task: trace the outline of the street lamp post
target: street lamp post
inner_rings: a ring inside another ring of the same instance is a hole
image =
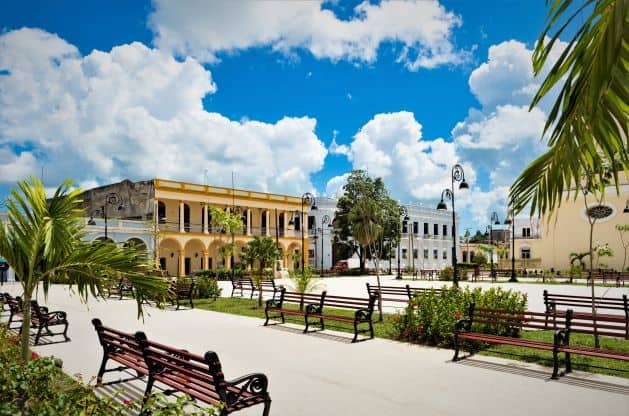
[[[511,225],[511,249],[512,253],[511,258],[512,267],[511,268],[511,277],[508,282],[516,282],[518,281],[516,277],[515,268],[515,216],[512,208],[509,215],[503,224],[507,225]]]
[[[321,234],[321,270],[320,274],[322,275],[324,268],[324,233],[325,225],[331,226],[330,222],[330,218],[327,214],[322,217]]]
[[[490,245],[491,249],[490,256],[490,260],[491,280],[495,280],[496,278],[493,260],[494,251],[493,238],[493,225],[500,225],[500,221],[496,212],[494,211],[491,215],[490,219],[490,223],[488,227],[489,229]]]
[[[305,238],[304,229],[306,221],[304,219],[304,206],[307,205],[313,210],[317,210],[315,197],[311,193],[307,192],[302,195],[301,200],[301,220],[300,220],[302,244],[301,249],[301,263],[302,275],[305,268]]]
[[[451,182],[451,189],[446,188],[442,191],[441,200],[437,206],[437,210],[447,210],[447,207],[444,201],[444,197],[451,200],[452,204],[452,228],[453,238],[452,259],[454,276],[453,277],[453,283],[455,287],[458,287],[458,273],[456,249],[456,241],[457,237],[456,228],[455,200],[454,191],[454,182],[460,182],[459,188],[460,190],[469,189],[469,185],[465,180],[463,167],[459,164],[455,164],[452,169]]]
[[[401,251],[402,229],[402,221],[409,221],[408,211],[405,206],[400,206],[399,211],[400,218],[399,229],[398,247],[397,266],[397,274],[396,279],[400,280],[402,279],[401,268]]]
[[[104,204],[101,208],[102,214],[104,218],[105,230],[105,239],[108,239],[108,224],[107,207],[108,205],[117,206],[118,211],[122,210],[124,207],[121,202],[122,202],[122,198],[117,192],[111,192],[106,195]]]

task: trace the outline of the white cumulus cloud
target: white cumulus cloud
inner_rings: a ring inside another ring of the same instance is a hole
[[[137,43],[117,46],[108,52],[96,51],[82,57],[76,47],[55,35],[36,29],[20,29],[0,36],[0,113],[0,160],[13,167],[11,176],[0,171],[0,181],[9,181],[33,172],[35,166],[46,165],[47,180],[56,181],[68,176],[88,185],[126,177],[133,179],[163,177],[200,183],[207,168],[210,184],[229,184],[232,170],[236,173],[236,186],[276,192],[298,193],[312,189],[310,174],[322,168],[327,151],[315,133],[316,120],[309,117],[285,117],[272,124],[253,120],[234,121],[203,108],[202,99],[217,90],[210,73],[194,59],[177,60],[165,52]]]
[[[324,1],[216,1],[194,0],[154,0],[154,10],[150,17],[150,25],[155,33],[155,43],[159,48],[170,51],[180,56],[193,56],[204,62],[216,62],[221,54],[258,47],[268,47],[281,53],[292,54],[297,50],[308,50],[315,58],[336,61],[342,60],[371,63],[377,59],[378,49],[383,43],[392,42],[401,45],[401,52],[396,59],[409,69],[430,68],[446,64],[458,64],[466,60],[469,54],[456,48],[451,39],[453,30],[462,24],[461,17],[447,10],[436,0],[381,1],[378,5],[365,0],[356,6],[351,17],[347,20],[340,19],[329,9],[322,7]]]

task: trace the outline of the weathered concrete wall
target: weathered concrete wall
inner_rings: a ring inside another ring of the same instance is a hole
[[[141,220],[153,220],[154,180],[134,182],[127,180],[121,182],[91,189],[84,192],[81,196],[83,200],[82,207],[85,211],[85,216],[90,217],[98,218],[102,217],[102,207],[106,206],[108,218],[136,219]],[[120,198],[120,202],[113,204],[106,204],[108,196],[113,193],[117,194]]]

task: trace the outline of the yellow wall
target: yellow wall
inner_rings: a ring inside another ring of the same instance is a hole
[[[589,225],[586,214],[583,194],[575,200],[563,201],[555,216],[551,217],[549,222],[545,218],[541,225],[543,231],[539,245],[543,265],[545,269],[553,268],[557,270],[570,269],[569,253],[589,251]],[[610,268],[618,270],[622,269],[624,252],[618,232],[614,227],[619,224],[629,224],[629,213],[624,213],[629,195],[629,184],[625,181],[620,187],[620,195],[616,194],[616,188],[608,188],[601,205],[612,207],[613,212],[609,217],[597,220],[594,228],[593,239],[594,245],[608,243],[615,256],[602,258],[599,262],[605,264]],[[589,195],[587,199],[589,206],[599,204]],[[629,232],[625,236],[625,241],[629,241]],[[593,262],[596,269],[596,255]],[[589,264],[588,258],[585,264]]]
[[[167,273],[172,276],[184,274],[186,258],[190,263],[190,271],[209,269],[218,269],[223,266],[218,254],[218,247],[231,241],[231,235],[219,233],[209,227],[206,233],[202,225],[203,207],[208,206],[232,209],[233,205],[242,212],[251,211],[250,229],[234,236],[234,241],[237,247],[236,262],[238,261],[241,248],[256,235],[267,235],[276,240],[276,215],[284,214],[284,229],[278,240],[283,255],[282,261],[284,268],[293,269],[292,253],[300,252],[302,244],[301,231],[294,230],[294,226],[288,224],[294,215],[299,215],[302,209],[301,198],[297,197],[218,187],[155,179],[155,205],[159,201],[164,203],[166,210],[166,224],[158,224],[159,240],[159,257],[165,259]],[[190,209],[190,229],[181,233],[180,226],[180,203],[187,204]],[[267,231],[263,233],[260,228],[262,215],[268,211]],[[301,226],[307,226],[308,207],[304,206],[304,219]],[[305,229],[304,236],[305,246],[308,247],[308,233]],[[306,249],[306,265],[308,254]]]

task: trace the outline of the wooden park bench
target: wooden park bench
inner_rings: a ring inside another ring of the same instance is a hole
[[[9,308],[9,318],[7,322],[7,329],[13,329],[12,324],[15,323],[21,324],[23,322],[22,301],[21,297],[18,296],[14,298],[9,294],[5,292],[5,301]]]
[[[519,337],[522,329],[541,330],[546,328],[545,318],[546,314],[542,312],[520,311],[511,311],[494,309],[476,308],[473,302],[469,306],[467,318],[456,320],[454,331],[454,351],[453,362],[458,360],[462,341],[470,341],[469,355],[474,355],[474,342],[515,346],[550,351],[554,353],[553,372],[551,378],[557,379],[559,370],[558,351],[555,346],[556,342],[546,342],[523,339]],[[565,316],[558,323],[561,328],[565,328]]]
[[[211,351],[206,352],[203,357],[184,350],[170,347],[148,340],[144,332],[136,332],[135,338],[141,349],[148,371],[148,379],[145,394],[145,400],[151,392],[155,382],[159,382],[177,391],[187,394],[192,398],[214,406],[221,403],[225,406],[222,410],[221,415],[227,414],[260,404],[264,405],[263,416],[269,416],[271,400],[268,390],[268,380],[265,374],[259,373],[249,374],[230,381],[225,380],[220,361],[217,354]]]
[[[365,333],[369,332],[371,340],[374,336],[372,316],[374,305],[378,296],[377,294],[370,295],[369,298],[361,298],[327,295],[325,291],[321,295],[321,299],[319,303],[307,304],[304,318],[306,327],[304,332],[307,332],[310,325],[319,325],[322,331],[325,329],[324,321],[329,320],[348,323],[352,323],[354,328],[354,335],[352,343],[357,342],[359,333]],[[326,308],[345,309],[354,311],[353,316],[339,315],[327,311]],[[359,329],[360,324],[368,324],[368,329]],[[309,321],[314,318],[316,322]]]
[[[582,308],[583,312],[578,310],[575,312],[582,316],[587,313],[591,314],[592,298],[588,296],[566,295],[554,293],[550,293],[545,289],[543,293],[547,327],[550,320],[554,319],[558,316],[565,315],[565,310],[560,307]],[[604,297],[595,297],[595,304],[597,311],[603,310],[607,313],[597,313],[597,316],[614,317],[623,319],[625,323],[625,339],[629,339],[629,303],[627,295],[625,294],[618,298]]]
[[[133,377],[110,382],[105,384],[113,384],[145,376],[149,373],[140,347],[134,335],[103,326],[99,319],[93,319],[92,322],[98,335],[99,341],[103,349],[103,356],[97,377],[97,385],[102,385],[103,373],[115,371],[121,371],[129,369],[136,372],[137,377]],[[108,369],[106,367],[109,360],[117,362],[120,366]]]
[[[68,323],[66,311],[55,311],[49,312],[46,307],[40,307],[37,302],[34,299],[31,303],[31,329],[37,329],[35,340],[35,345],[39,345],[38,344],[44,329],[49,336],[59,335],[63,335],[66,341],[70,341],[70,339],[67,335]],[[53,333],[50,329],[51,326],[61,326],[61,325],[65,326],[63,332]]]
[[[429,280],[438,279],[439,275],[439,271],[435,269],[421,269],[420,271],[420,275],[421,279],[427,279]]]
[[[382,308],[380,302],[380,296],[378,296],[378,291],[382,296],[382,302],[391,302],[401,304],[405,307],[411,299],[421,293],[427,292],[432,290],[436,292],[441,292],[442,289],[434,288],[428,288],[412,287],[408,284],[404,286],[379,286],[366,283],[367,291],[368,296],[376,295],[378,308],[381,312]],[[383,317],[380,315],[379,320]]]
[[[120,278],[117,284],[109,287],[107,287],[107,297],[118,296],[121,301],[125,295],[130,297],[134,297],[133,286],[128,283],[126,279]]]
[[[232,287],[232,291],[230,297],[234,297],[235,294],[238,290],[240,293],[240,297],[244,297],[244,291],[250,291],[250,298],[253,299],[254,291],[255,293],[255,288],[251,279],[252,278],[245,277],[241,278],[231,278]]]
[[[285,315],[298,316],[305,316],[305,312],[304,305],[315,303],[321,304],[323,295],[308,293],[300,293],[287,291],[284,287],[281,287],[279,291],[279,296],[275,299],[270,299],[266,301],[265,314],[266,319],[264,325],[265,326],[269,325],[269,320],[279,318],[281,319],[282,323],[285,323]]]
[[[629,282],[629,272],[625,271],[626,272],[618,272],[616,278],[616,287],[620,287],[622,286],[624,287],[626,282]]]
[[[261,282],[261,289],[263,293],[263,297],[266,293],[267,298],[269,294],[271,299],[274,299],[276,295],[278,289],[275,284],[275,280],[273,279],[266,279]],[[254,289],[257,290],[257,288]]]
[[[557,332],[555,336],[556,352],[565,354],[565,359],[566,373],[572,372],[571,354],[604,358],[625,361],[629,361],[629,352],[571,344],[570,339],[571,332],[594,335],[594,320],[591,313],[574,312],[568,309],[565,316],[565,328]],[[622,338],[628,339],[627,326],[628,320],[621,316],[601,315],[597,315],[596,320],[596,333],[599,335]]]
[[[194,307],[193,302],[193,293],[195,284],[194,281],[182,281],[178,282],[173,282],[169,291],[169,299],[174,307],[176,302],[176,310],[179,310],[180,306],[180,301],[183,300],[188,301],[191,309],[195,308]]]

